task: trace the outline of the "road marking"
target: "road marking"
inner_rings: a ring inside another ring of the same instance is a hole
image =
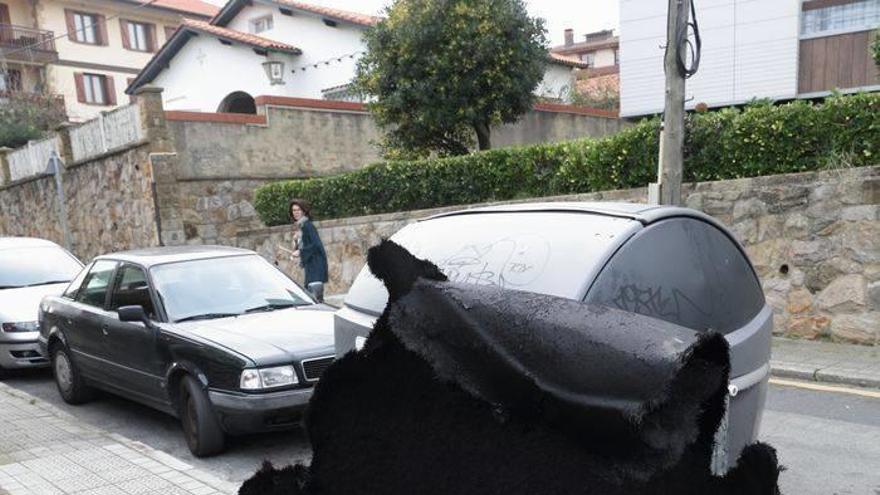
[[[825,385],[817,383],[780,379],[778,378],[771,378],[768,383],[775,385],[786,386],[826,392],[831,392],[848,394],[880,399],[880,391]]]

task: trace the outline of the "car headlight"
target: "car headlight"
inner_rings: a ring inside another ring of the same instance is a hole
[[[293,366],[281,366],[277,367],[258,369],[247,369],[242,372],[240,380],[240,388],[243,390],[257,390],[281,387],[299,383],[296,373]]]
[[[34,321],[28,322],[10,322],[2,324],[2,331],[10,333],[23,332],[35,332],[39,330],[39,326],[38,322]]]

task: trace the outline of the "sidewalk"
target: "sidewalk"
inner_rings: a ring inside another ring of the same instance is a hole
[[[874,347],[778,338],[774,338],[772,346],[771,370],[772,376],[865,387],[880,388],[880,347]]]
[[[0,495],[43,495],[66,494],[95,495],[212,495],[237,493],[238,485],[224,481],[194,468],[169,455],[123,437],[86,425],[53,406],[0,382]]]

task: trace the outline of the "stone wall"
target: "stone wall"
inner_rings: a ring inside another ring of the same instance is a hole
[[[762,281],[767,299],[775,311],[775,333],[811,339],[822,338],[865,344],[880,344],[880,166],[806,173],[684,185],[683,192],[688,206],[701,210],[727,224],[743,243]],[[461,207],[454,207],[316,222],[328,254],[331,280],[327,288],[327,294],[344,293],[363,265],[365,252],[368,248],[416,219]],[[300,281],[302,274],[292,259],[280,247],[291,248],[292,238],[290,225],[240,232],[230,243],[257,251]],[[536,199],[540,201],[621,201],[644,202],[647,196],[644,188],[573,196]]]
[[[73,161],[67,129],[61,130],[61,157],[64,165],[61,173],[71,251],[81,259],[87,261],[97,255],[115,251],[159,245],[159,232],[153,189],[151,154],[168,144],[161,132],[162,120],[158,130],[149,123],[155,122],[156,108],[154,100],[160,98],[160,93],[152,93],[153,101],[140,100],[143,124],[149,138],[79,162]],[[51,240],[61,245],[65,245],[59,206],[59,197],[54,176],[48,175],[9,183],[0,188],[0,235],[37,237]]]
[[[58,217],[58,198],[54,178],[50,176],[44,176],[6,185],[0,188],[0,236],[23,236],[44,238],[63,245],[64,237]]]

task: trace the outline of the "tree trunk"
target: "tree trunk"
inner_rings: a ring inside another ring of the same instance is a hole
[[[474,128],[476,132],[478,140],[479,150],[486,150],[491,149],[490,136],[490,130],[488,125],[484,122],[474,122]]]

